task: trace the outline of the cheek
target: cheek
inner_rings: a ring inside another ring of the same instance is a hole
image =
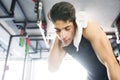
[[[74,32],[70,31],[66,33],[67,38],[70,38],[68,39],[73,40],[74,36]]]
[[[71,38],[73,38],[75,34],[75,30],[71,30],[70,32]]]
[[[56,32],[57,37],[60,39],[61,39],[61,37],[67,38],[71,38],[71,36],[72,36],[70,31],[64,31],[64,33],[60,34],[62,33],[58,33]]]

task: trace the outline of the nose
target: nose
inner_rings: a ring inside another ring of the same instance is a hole
[[[61,30],[60,35],[60,37],[63,41],[66,37],[66,35],[67,35],[65,30]]]

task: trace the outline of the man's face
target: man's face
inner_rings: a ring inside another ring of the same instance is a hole
[[[63,47],[64,46],[68,46],[72,41],[74,37],[75,33],[75,27],[73,23],[74,22],[66,21],[67,22],[60,20],[58,20],[54,23],[55,27],[56,33],[58,37],[62,42]]]

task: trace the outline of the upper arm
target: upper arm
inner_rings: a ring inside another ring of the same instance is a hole
[[[85,29],[84,27],[83,34],[86,39],[87,39],[92,42],[96,40],[97,39],[101,40],[99,38],[107,36],[105,34],[98,23],[97,22],[93,20],[89,20],[87,23],[87,27]]]
[[[88,25],[86,29],[84,29],[83,33],[84,37],[90,41],[93,48],[96,54],[99,59],[106,67],[108,74],[109,80],[120,80],[120,75],[119,77],[120,72],[120,68],[119,64],[118,64],[116,59],[113,53],[112,48],[110,42],[107,37],[106,35],[101,29],[98,24],[94,21],[90,21],[89,20]]]
[[[104,31],[103,33],[103,31],[99,25],[96,21],[88,21],[88,25],[87,28],[84,29],[83,32],[84,37],[89,40],[97,56],[103,64],[108,63],[112,61],[115,61],[115,59],[112,49],[111,45],[108,38],[107,37],[105,33]]]

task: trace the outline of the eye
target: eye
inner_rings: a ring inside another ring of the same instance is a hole
[[[55,29],[56,32],[60,32],[62,30],[59,29]]]
[[[67,31],[68,31],[72,28],[69,26],[68,26],[64,29]]]

